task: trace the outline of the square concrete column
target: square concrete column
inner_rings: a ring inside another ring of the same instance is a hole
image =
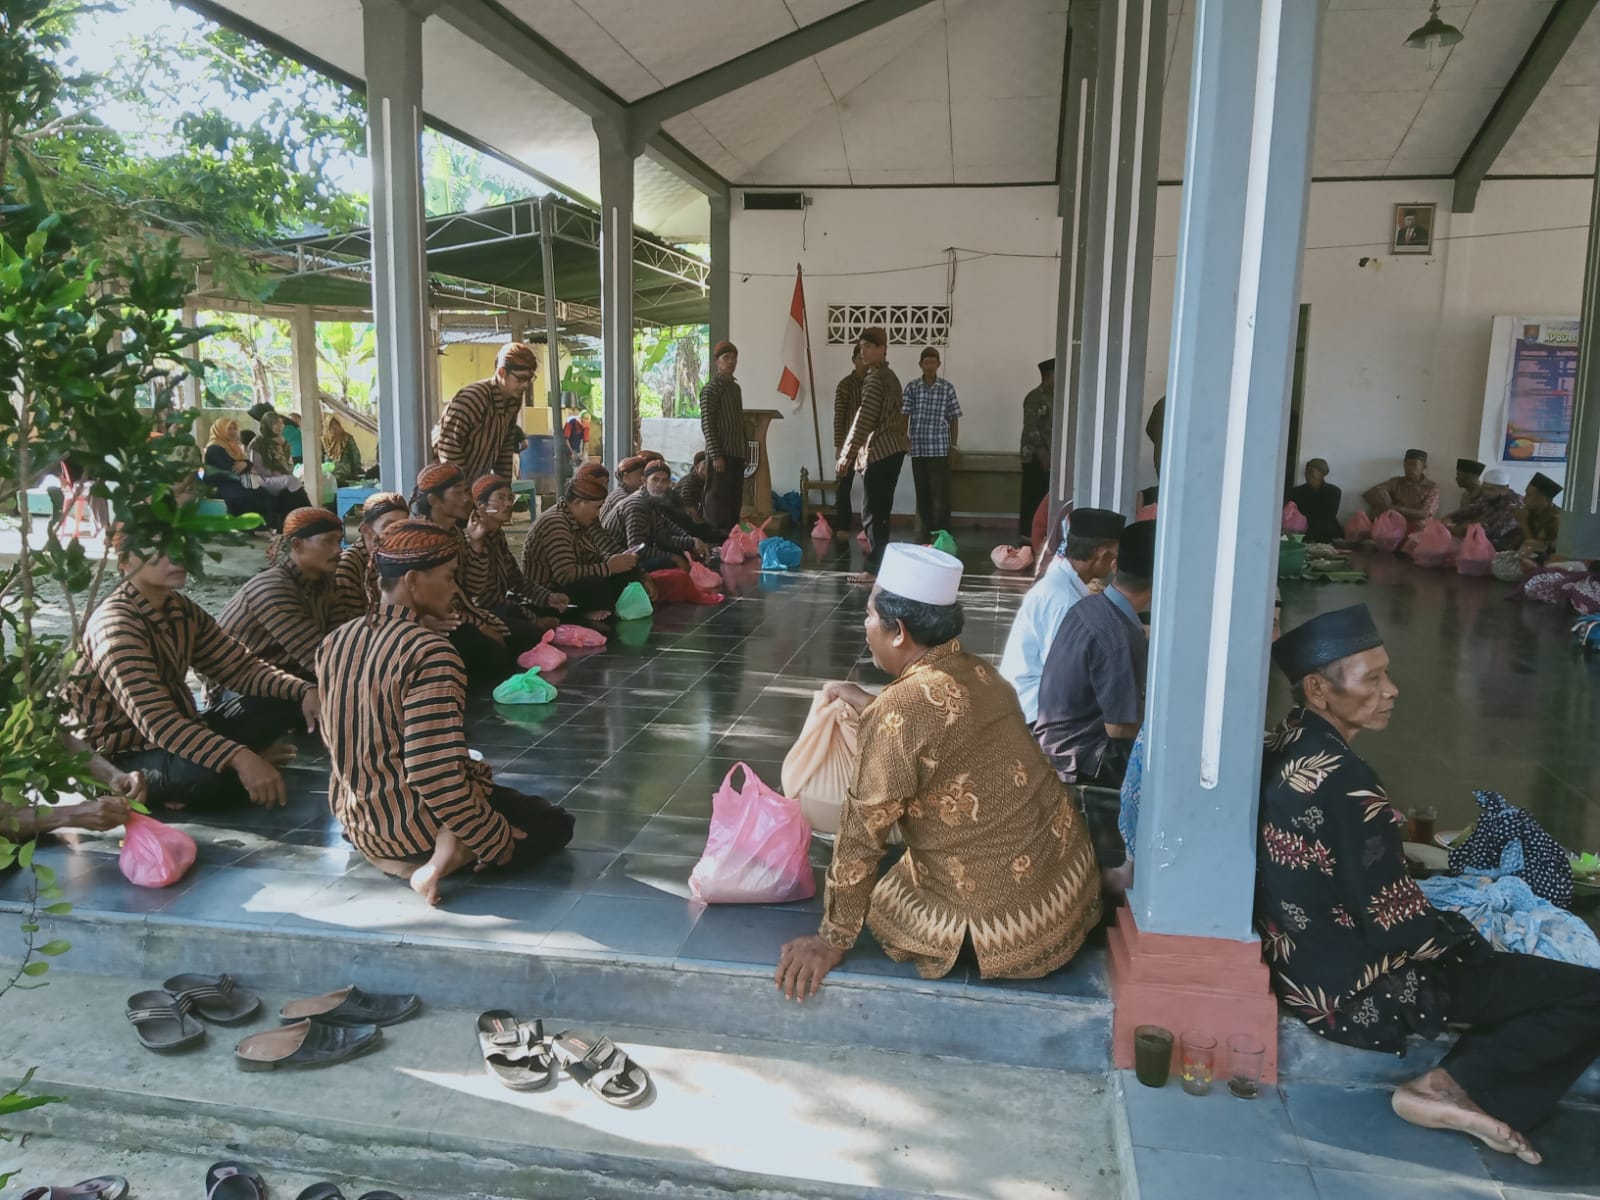
[[[1568,449],[1565,491],[1561,499],[1564,510],[1558,544],[1561,558],[1588,560],[1600,559],[1600,175],[1593,191],[1582,302],[1573,427]]]
[[[1280,464],[1285,441],[1312,147],[1320,0],[1199,0],[1175,292],[1145,731],[1147,742],[1131,906],[1120,911],[1112,937],[1116,1060],[1131,1064],[1133,1027],[1151,1021],[1176,1029],[1210,1021],[1264,1038],[1275,1074],[1276,1008],[1252,929],[1256,820],[1281,502]]]
[[[1099,15],[1087,236],[1083,264],[1085,283],[1081,323],[1074,479],[1076,504],[1133,512],[1135,476],[1143,418],[1144,378],[1168,0],[1102,0]]]
[[[380,476],[384,488],[409,493],[422,466],[431,459],[427,414],[429,332],[420,149],[422,69],[421,16],[402,0],[362,0],[364,53],[368,108],[368,148],[372,175],[371,232],[373,251],[373,307],[378,359]]]
[[[729,337],[731,296],[730,291],[731,223],[730,219],[731,197],[725,195],[708,197],[710,212],[709,340],[711,347]]]
[[[596,118],[595,126],[599,141],[602,226],[600,244],[601,295],[603,354],[603,435],[602,460],[610,470],[632,451],[634,414],[633,293],[634,286],[632,252],[634,188],[634,167],[639,147],[630,144],[628,133]]]

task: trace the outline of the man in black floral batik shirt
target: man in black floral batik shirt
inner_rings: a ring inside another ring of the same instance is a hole
[[[1365,604],[1318,616],[1277,639],[1272,652],[1301,703],[1267,739],[1263,763],[1255,920],[1277,996],[1311,1028],[1337,1043],[1404,1054],[1408,1035],[1436,1036],[1449,1024],[1469,1027],[1436,1067],[1398,1089],[1392,1102],[1398,1115],[1417,1125],[1468,1132],[1491,1147],[1533,1163],[1541,1161],[1524,1134],[1550,1115],[1566,1091],[1600,1053],[1600,971],[1525,955],[1492,951],[1462,916],[1433,909],[1406,871],[1402,840],[1403,815],[1390,804],[1375,773],[1349,746],[1358,734],[1386,729],[1399,691],[1388,675],[1389,659]]]

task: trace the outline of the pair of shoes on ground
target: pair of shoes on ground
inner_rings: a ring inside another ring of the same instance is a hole
[[[289,1002],[280,1011],[281,1027],[246,1037],[235,1046],[235,1058],[243,1069],[262,1070],[324,1066],[351,1058],[375,1046],[381,1039],[381,1027],[402,1020],[416,1012],[421,1004],[415,995],[381,995],[365,993],[352,985],[317,997]],[[142,1044],[153,1051],[170,1052],[193,1046],[204,1040],[207,1032],[196,1016],[217,1024],[238,1024],[251,1018],[260,1010],[260,999],[239,989],[229,975],[184,974],[167,980],[163,989],[136,993],[129,997],[126,1014]]]
[[[71,1186],[59,1187],[36,1187],[25,1190],[20,1200],[121,1200],[129,1194],[129,1183],[125,1177],[108,1175],[85,1180]]]
[[[225,1162],[215,1163],[208,1171],[206,1178],[206,1200],[266,1200],[268,1194],[266,1182],[257,1170],[241,1162]],[[299,1194],[298,1200],[347,1200],[335,1184],[324,1182],[311,1185]],[[389,1191],[379,1190],[364,1193],[357,1200],[402,1200],[398,1195]]]
[[[539,1091],[554,1084],[559,1069],[603,1100],[617,1107],[632,1108],[642,1104],[652,1092],[651,1076],[608,1037],[579,1029],[567,1029],[549,1039],[545,1036],[541,1020],[523,1021],[505,1009],[482,1012],[477,1023],[479,1046],[486,1065],[504,1087],[520,1092]]]
[[[329,1182],[322,1182],[311,1185],[300,1193],[296,1200],[349,1200],[336,1184]],[[396,1193],[386,1190],[376,1190],[363,1193],[355,1200],[403,1200]]]

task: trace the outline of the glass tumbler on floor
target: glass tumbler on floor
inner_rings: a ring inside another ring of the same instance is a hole
[[[1248,1035],[1233,1035],[1228,1040],[1228,1089],[1233,1096],[1243,1099],[1254,1099],[1259,1094],[1264,1058],[1264,1046],[1261,1041]]]
[[[1136,1076],[1141,1084],[1154,1088],[1164,1087],[1169,1078],[1174,1038],[1170,1030],[1154,1025],[1141,1025],[1135,1029],[1135,1062]]]
[[[1181,1084],[1184,1091],[1191,1095],[1202,1096],[1209,1094],[1212,1085],[1217,1042],[1215,1038],[1197,1031],[1190,1031],[1182,1034],[1180,1051],[1181,1065]]]

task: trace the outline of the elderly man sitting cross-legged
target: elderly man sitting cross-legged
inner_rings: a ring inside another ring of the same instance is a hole
[[[776,983],[789,998],[806,999],[856,942],[864,920],[894,961],[912,961],[923,978],[943,977],[969,941],[982,978],[1038,978],[1066,964],[1101,917],[1099,877],[1092,847],[1077,807],[1029,731],[1011,687],[988,663],[964,651],[958,639],[964,619],[957,598],[962,569],[959,560],[930,548],[895,543],[887,547],[876,585],[868,599],[864,632],[875,664],[895,677],[876,698],[852,684],[831,683],[826,690],[860,711],[858,766],[843,808],[827,882],[821,931],[783,946]],[[875,878],[889,832],[898,823],[907,849],[880,881]]]
[[[1406,870],[1401,829],[1405,819],[1389,802],[1373,770],[1350,749],[1357,735],[1386,729],[1399,691],[1388,675],[1389,660],[1365,604],[1316,617],[1277,639],[1272,653],[1302,702],[1267,739],[1262,775],[1255,920],[1278,998],[1311,1027],[1330,1040],[1364,1048],[1403,1053],[1409,1033],[1433,1037],[1450,1025],[1466,1029],[1436,1067],[1401,1087],[1392,1098],[1396,1114],[1419,1126],[1463,1131],[1530,1164],[1542,1161],[1524,1135],[1551,1114],[1562,1096],[1600,1052],[1600,971],[1540,957],[1493,951],[1462,915],[1433,909]]]
[[[324,640],[315,665],[327,698],[322,734],[331,756],[330,804],[351,843],[382,871],[405,879],[432,904],[440,902],[440,880],[470,865],[523,868],[568,844],[575,819],[559,805],[494,784],[488,767],[469,753],[465,741],[465,672],[460,657],[447,638],[428,629],[421,621],[448,615],[456,598],[459,543],[452,533],[426,521],[392,525],[373,552],[382,598],[376,610],[335,630]]]
[[[188,579],[185,567],[161,554],[132,554],[118,548],[123,581],[93,612],[85,632],[83,653],[68,684],[68,697],[81,737],[122,771],[144,773],[151,803],[175,808],[222,809],[248,801],[262,806],[283,806],[288,797],[278,766],[295,756],[293,743],[284,740],[295,725],[315,729],[321,707],[316,687],[259,659],[181,591]],[[223,690],[220,699],[201,715],[185,680],[190,668]]]

